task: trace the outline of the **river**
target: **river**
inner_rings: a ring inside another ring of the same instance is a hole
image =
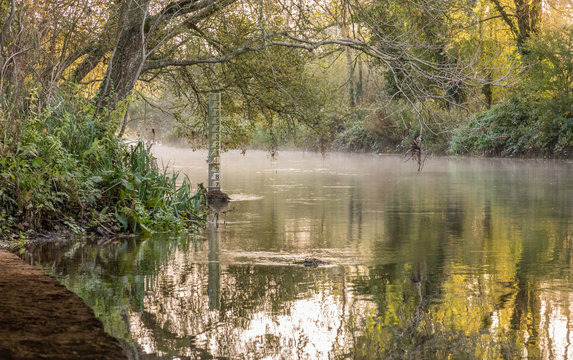
[[[331,153],[326,155],[283,151],[273,160],[266,152],[248,151],[244,156],[237,152],[222,153],[221,187],[233,200],[216,225],[202,233],[185,235],[169,233],[100,243],[86,239],[73,242],[54,242],[37,248],[27,256],[84,299],[112,335],[124,340],[132,358],[155,359],[378,359],[382,358],[439,359],[496,359],[500,358],[573,359],[573,162],[456,158],[428,158],[422,172],[402,157]],[[189,175],[193,184],[207,183],[206,153],[160,146],[154,152],[165,165]],[[329,264],[307,268],[296,261],[314,257]]]

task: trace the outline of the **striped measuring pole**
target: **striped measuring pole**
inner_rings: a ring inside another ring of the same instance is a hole
[[[208,164],[208,190],[220,190],[220,127],[221,105],[221,92],[213,92],[209,94],[208,121],[208,139],[209,143]]]

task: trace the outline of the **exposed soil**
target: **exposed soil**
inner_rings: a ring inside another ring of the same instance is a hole
[[[94,315],[92,310],[78,297],[60,284],[53,278],[46,275],[39,269],[25,263],[15,255],[0,249],[0,359],[125,359],[126,355],[118,340],[104,332],[103,325]]]

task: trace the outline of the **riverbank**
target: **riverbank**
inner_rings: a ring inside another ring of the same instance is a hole
[[[0,312],[0,359],[118,359],[127,358],[118,340],[104,332],[103,325],[94,315],[92,310],[78,297],[60,284],[55,279],[44,274],[40,269],[27,264],[15,255],[0,249]]]

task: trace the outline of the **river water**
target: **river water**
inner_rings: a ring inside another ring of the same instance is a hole
[[[142,239],[115,240],[101,244],[88,240],[46,244],[27,255],[86,301],[112,335],[124,340],[132,358],[155,359],[384,359],[498,359],[502,358],[573,359],[573,162],[452,158],[428,159],[422,172],[399,156],[378,156],[330,153],[325,157],[314,153],[280,152],[275,160],[263,152],[249,151],[245,156],[232,152],[222,154],[222,188],[233,200],[216,225],[197,235],[158,234]],[[154,152],[168,167],[187,173],[194,184],[207,181],[206,153],[161,146]],[[329,264],[310,268],[296,262],[308,258],[317,258]]]

